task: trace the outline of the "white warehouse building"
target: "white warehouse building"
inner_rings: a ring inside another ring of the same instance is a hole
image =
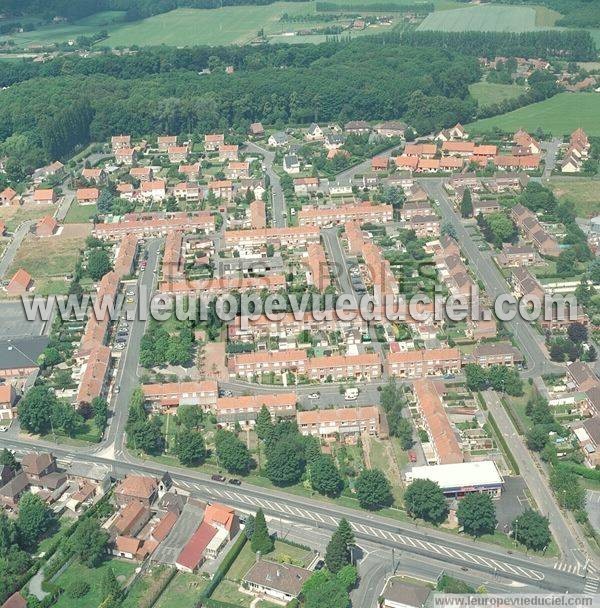
[[[471,462],[414,467],[406,473],[406,481],[411,482],[417,479],[427,479],[438,483],[444,494],[449,497],[460,497],[471,492],[485,492],[499,498],[504,485],[504,480],[493,461],[482,461],[480,462]]]

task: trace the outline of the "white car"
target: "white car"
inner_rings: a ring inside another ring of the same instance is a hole
[[[133,290],[128,290],[126,293],[127,296],[135,296],[135,291]]]
[[[308,395],[308,398],[311,399],[315,400],[320,398],[320,394],[318,393],[312,393]]]
[[[4,426],[0,426],[0,432],[6,432],[8,428],[9,427]]]

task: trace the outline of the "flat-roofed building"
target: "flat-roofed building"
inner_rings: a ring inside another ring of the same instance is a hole
[[[406,480],[410,482],[418,479],[426,479],[436,482],[446,496],[460,497],[472,492],[487,493],[495,497],[500,496],[504,486],[504,480],[497,467],[493,461],[479,461],[477,462],[464,462],[449,464],[442,464],[431,466],[422,466],[414,467],[406,473]]]

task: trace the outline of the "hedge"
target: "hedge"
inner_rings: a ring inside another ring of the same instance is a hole
[[[240,533],[234,544],[217,569],[212,579],[206,588],[202,592],[198,606],[208,605],[206,602],[226,575],[229,570],[248,540],[245,534]]]
[[[590,469],[583,465],[575,463],[569,462],[558,462],[557,467],[566,469],[580,476],[590,480],[596,481],[600,481],[600,470],[596,469]]]

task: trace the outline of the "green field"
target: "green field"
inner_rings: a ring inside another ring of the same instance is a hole
[[[505,131],[514,131],[521,128],[531,131],[541,128],[545,132],[549,132],[556,136],[561,136],[569,134],[579,127],[583,128],[589,135],[600,136],[600,94],[594,93],[562,93],[550,99],[524,107],[509,113],[481,120],[471,123],[468,127],[474,132],[483,132],[498,128]]]
[[[478,102],[480,106],[486,106],[517,97],[525,92],[525,87],[520,85],[512,84],[506,84],[490,83],[483,81],[469,85],[469,92]]]
[[[421,30],[454,31],[491,31],[524,32],[536,29],[536,8],[519,6],[506,6],[486,5],[484,6],[475,6],[448,11],[430,13],[417,29]]]
[[[574,203],[575,209],[578,217],[592,217],[600,214],[600,198],[598,195],[600,188],[600,180],[588,178],[551,178],[550,186],[559,200],[568,200]]]

